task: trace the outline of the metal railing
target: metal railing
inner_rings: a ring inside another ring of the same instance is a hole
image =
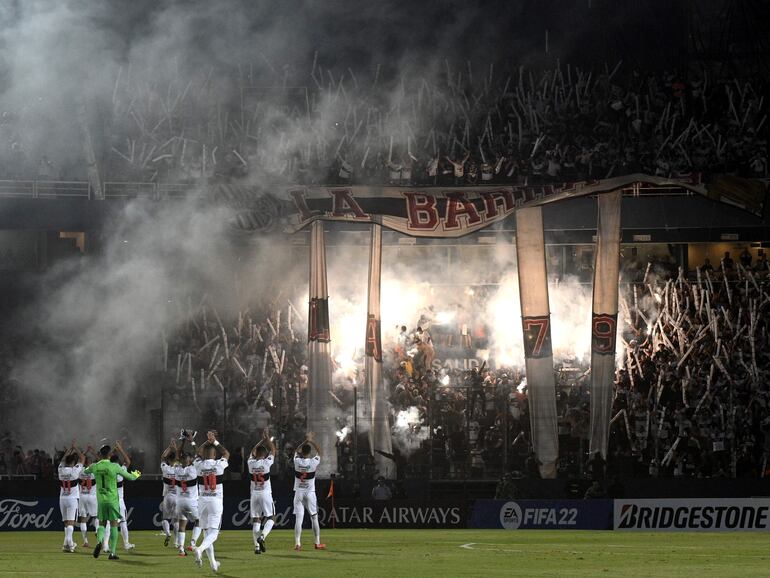
[[[59,198],[82,198],[96,201],[97,197],[89,181],[57,181],[32,179],[34,180],[0,180],[0,198],[40,198],[44,199]],[[195,186],[183,183],[125,182],[113,181],[102,183],[102,195],[104,199],[119,198],[142,198],[158,200],[185,198],[196,190]]]
[[[91,188],[90,183],[77,181],[33,181],[33,187],[36,198],[51,198],[70,197],[91,198]]]
[[[71,181],[28,179],[26,180],[0,180],[0,198],[85,198],[91,200],[100,199],[88,181]],[[160,200],[185,198],[199,189],[195,185],[186,183],[127,182],[122,181],[107,181],[102,184],[102,198],[142,198]],[[639,185],[623,188],[625,196],[638,196],[641,191],[655,191],[657,195],[668,196],[692,195],[695,193],[676,187],[646,187]]]

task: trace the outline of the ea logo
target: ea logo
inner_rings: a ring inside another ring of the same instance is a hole
[[[520,506],[515,502],[510,501],[503,505],[500,512],[500,520],[501,524],[504,529],[518,529],[521,523],[522,515]]]

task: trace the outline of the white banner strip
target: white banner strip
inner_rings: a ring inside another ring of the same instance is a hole
[[[608,446],[615,371],[615,351],[617,328],[619,270],[620,261],[621,214],[622,191],[618,190],[598,196],[598,215],[593,294],[591,382],[591,428],[590,453],[600,452],[606,459]]]
[[[528,399],[533,447],[542,465],[541,472],[544,478],[555,478],[558,453],[558,436],[555,385],[551,344],[550,317],[542,213],[541,207],[521,208],[516,214],[516,244],[525,354],[526,373],[528,389]]]

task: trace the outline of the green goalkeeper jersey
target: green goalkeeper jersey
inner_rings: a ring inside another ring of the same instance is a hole
[[[117,476],[120,475],[126,479],[134,481],[139,477],[129,472],[122,466],[107,459],[103,459],[93,464],[84,470],[84,473],[91,473],[95,475],[98,501],[110,501],[118,503],[119,499],[117,484]]]

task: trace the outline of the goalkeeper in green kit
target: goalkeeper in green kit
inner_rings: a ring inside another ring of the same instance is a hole
[[[121,475],[125,479],[133,481],[139,478],[141,474],[137,469],[132,472],[126,471],[124,467],[110,460],[111,448],[107,445],[103,445],[99,451],[100,460],[85,469],[83,473],[92,473],[95,477],[97,497],[97,512],[98,518],[101,523],[97,533],[97,544],[93,552],[95,558],[99,557],[103,544],[106,521],[110,521],[110,535],[109,540],[110,560],[117,560],[118,522],[120,518],[120,506],[117,485],[117,476]]]

